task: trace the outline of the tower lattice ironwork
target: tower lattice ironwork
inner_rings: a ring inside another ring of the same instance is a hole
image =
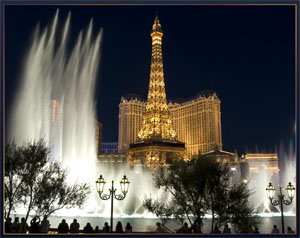
[[[159,166],[163,166],[175,159],[181,159],[185,157],[185,143],[178,141],[177,142],[176,133],[172,126],[172,121],[168,108],[165,89],[162,53],[162,38],[163,34],[159,20],[157,15],[156,15],[151,33],[152,41],[152,49],[151,64],[149,88],[145,114],[143,116],[142,127],[138,134],[137,142],[130,145],[128,157],[129,161],[133,164],[138,160],[141,160],[144,165],[151,168],[154,170]]]
[[[151,34],[152,40],[152,48],[151,67],[150,76],[149,89],[146,107],[146,112],[143,116],[143,120],[142,127],[137,137],[142,140],[145,139],[161,139],[176,140],[176,133],[173,128],[167,104],[164,79],[163,63],[162,54],[162,38],[163,34],[159,20],[156,15],[155,19]]]

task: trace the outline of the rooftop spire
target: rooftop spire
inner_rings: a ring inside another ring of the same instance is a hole
[[[156,14],[153,27],[152,28],[152,32],[159,31],[157,32],[162,32],[161,25],[158,18],[158,11],[156,11]]]

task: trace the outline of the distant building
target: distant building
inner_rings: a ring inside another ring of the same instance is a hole
[[[178,140],[185,142],[188,155],[196,155],[200,149],[200,154],[203,154],[213,150],[217,146],[221,151],[222,149],[221,120],[220,103],[221,102],[216,93],[206,91],[191,99],[180,102],[169,103],[168,105],[172,120],[174,129],[177,134]]]
[[[101,152],[102,138],[102,136],[103,127],[102,123],[101,123],[97,120],[95,120],[96,124],[96,152],[98,156]]]
[[[216,145],[215,148],[215,149],[206,153],[205,153],[202,155],[208,158],[212,158],[216,160],[218,162],[223,162],[227,163],[234,162],[239,162],[239,160],[238,155],[234,153],[221,150],[220,151]]]
[[[248,178],[262,171],[262,170],[266,171],[270,179],[275,174],[279,174],[278,161],[278,155],[275,153],[271,154],[259,153],[254,154],[250,153],[242,156],[243,157],[238,157],[237,153],[228,152],[221,150],[219,150],[216,145],[216,148],[209,152],[202,155],[208,158],[212,158],[219,162],[227,163],[234,175],[235,174],[239,174],[243,178],[246,183]]]
[[[240,178],[241,176],[244,177],[243,171],[240,165],[240,160],[238,157],[237,153],[234,153],[221,150],[218,149],[218,146],[215,146],[215,149],[209,152],[203,154],[204,157],[214,159],[218,162],[222,162],[227,164],[230,168],[232,173],[236,179]]]
[[[125,163],[127,162],[126,157],[126,153],[118,153],[118,143],[116,142],[102,142],[101,151],[100,155],[99,153],[98,156],[98,162],[105,163],[109,163],[114,166],[121,163]]]
[[[103,142],[101,146],[101,154],[107,154],[118,153],[118,142]]]
[[[142,101],[142,99],[137,95],[127,95],[127,97],[122,97],[119,106],[119,122],[118,145],[118,151],[121,153],[127,153],[129,148],[129,144],[136,142],[137,137],[140,130],[142,126],[143,117],[143,113],[145,113],[146,109],[146,102]]]
[[[249,172],[250,174],[257,173],[259,172],[259,168],[261,168],[267,171],[268,171],[270,179],[272,177],[274,173],[279,173],[278,161],[278,157],[277,153],[249,153],[244,156],[245,162],[247,162],[249,166]]]
[[[185,152],[188,156],[195,155],[200,151],[201,154],[206,153],[214,149],[216,145],[222,150],[221,123],[220,100],[215,93],[207,91],[199,94],[194,98],[187,100],[167,103],[167,99],[165,91],[164,72],[163,73],[162,41],[163,31],[157,15],[151,30],[152,46],[151,64],[148,96],[146,101],[137,96],[122,97],[119,106],[119,119],[118,152],[128,153],[130,145],[146,139],[160,139],[180,142],[184,144]],[[157,155],[153,155],[151,161]],[[162,152],[156,151],[156,154]]]
[[[96,162],[104,163],[108,163],[113,166],[119,164],[123,166],[127,163],[126,154],[124,153],[105,153],[103,154],[99,154],[98,157],[98,161]]]
[[[168,105],[172,122],[173,122],[173,127],[177,135],[178,140],[185,143],[186,150],[188,155],[197,155],[199,150],[202,155],[214,149],[216,145],[222,150],[221,119],[220,100],[215,93],[209,92],[204,92],[191,99],[171,102]],[[143,115],[146,110],[146,102],[138,97],[130,97],[122,97],[119,106],[119,122],[118,151],[124,153],[128,152],[129,144],[136,142],[139,131],[142,127]]]

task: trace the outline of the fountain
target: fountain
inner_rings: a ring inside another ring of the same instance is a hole
[[[20,143],[29,139],[36,140],[43,138],[48,141],[52,149],[50,160],[60,160],[63,165],[70,168],[69,180],[73,181],[80,177],[81,181],[85,180],[90,181],[93,193],[84,210],[60,211],[56,215],[69,216],[77,216],[110,217],[110,207],[108,202],[101,201],[95,191],[95,181],[101,173],[108,183],[113,179],[119,192],[119,182],[125,173],[131,182],[126,200],[115,202],[115,216],[138,216],[150,217],[143,209],[142,202],[146,196],[155,196],[162,200],[168,200],[170,195],[154,187],[151,175],[144,167],[137,164],[133,169],[123,163],[97,163],[96,158],[95,125],[96,114],[95,109],[94,92],[100,57],[100,46],[102,35],[102,29],[94,38],[92,33],[93,27],[93,21],[91,20],[87,30],[80,32],[73,48],[68,52],[68,33],[70,29],[71,14],[69,14],[65,22],[60,39],[58,38],[59,24],[58,17],[60,12],[57,10],[52,25],[41,32],[38,25],[33,36],[33,42],[27,55],[21,80],[21,89],[16,100],[10,122],[9,137]],[[269,182],[265,175],[261,174],[264,179],[261,191],[265,192],[265,187]],[[289,164],[288,170],[295,171],[295,166]],[[292,158],[296,156],[291,148]],[[106,193],[108,188],[104,188]]]
[[[64,166],[71,167],[68,179],[74,181],[79,174],[80,181],[94,181],[95,177],[93,172],[96,155],[95,132],[95,111],[94,92],[100,55],[100,44],[102,36],[102,29],[98,33],[94,40],[92,35],[93,25],[93,20],[90,21],[87,31],[81,31],[78,36],[76,43],[72,50],[68,53],[68,36],[70,29],[70,24],[71,14],[69,13],[61,33],[61,37],[58,37],[59,33],[59,10],[57,10],[51,26],[41,31],[39,24],[36,28],[33,37],[32,44],[26,58],[21,80],[21,89],[15,102],[13,114],[11,116],[9,137],[14,139],[18,143],[22,143],[27,140],[37,140],[41,138],[48,142],[51,148],[50,160],[59,160]]]
[[[144,210],[142,206],[142,201],[146,195],[157,194],[157,190],[152,184],[152,176],[139,165],[132,169],[123,163],[117,167],[96,162],[95,120],[96,116],[95,109],[94,92],[100,55],[100,46],[102,35],[101,29],[95,38],[92,36],[93,20],[90,21],[87,31],[81,31],[72,50],[68,51],[68,33],[70,29],[71,13],[67,17],[60,38],[59,34],[59,11],[58,9],[51,26],[41,31],[38,24],[33,36],[33,42],[27,55],[21,80],[21,89],[16,100],[10,122],[9,137],[18,143],[22,143],[27,140],[37,140],[41,138],[50,143],[51,149],[50,160],[57,160],[70,170],[69,181],[77,180],[90,182],[93,193],[83,210],[75,209],[57,212],[58,215],[106,216],[110,216],[110,207],[98,198],[95,189],[95,182],[100,173],[104,175],[105,179],[109,182],[114,179],[117,184],[126,173],[131,183],[130,190],[126,199],[115,204],[115,214],[142,214]]]
[[[250,198],[250,203],[256,208],[257,212],[263,215],[279,215],[280,213],[279,207],[275,207],[271,205],[269,200],[267,197],[265,189],[269,182],[272,182],[277,190],[277,194],[279,191],[279,187],[282,187],[286,195],[285,189],[290,181],[294,186],[296,183],[296,155],[295,148],[291,142],[289,148],[287,151],[282,144],[277,148],[275,150],[279,158],[278,163],[279,173],[275,172],[271,176],[268,170],[263,167],[259,167],[258,172],[249,175],[249,181],[248,188],[253,192]],[[293,203],[289,206],[284,207],[284,212],[290,215],[295,213],[295,204],[297,203]],[[267,151],[260,151],[259,152],[257,148],[256,153],[261,153],[263,154]],[[275,166],[270,164],[269,167]]]

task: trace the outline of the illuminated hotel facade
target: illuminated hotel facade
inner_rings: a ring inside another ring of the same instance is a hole
[[[168,103],[168,106],[174,130],[176,131],[178,139],[186,144],[186,151],[188,155],[203,154],[213,150],[216,146],[222,151],[221,121],[220,100],[215,93],[204,92],[191,99],[180,102],[172,102]],[[143,115],[146,110],[146,102],[142,100],[137,96],[129,96],[127,97],[122,97],[119,106],[119,125],[118,150],[120,153],[124,153],[128,152],[129,144],[136,142],[138,134],[142,126]]]
[[[143,100],[137,95],[130,95],[121,98],[119,106],[119,122],[118,145],[118,152],[123,154],[127,153],[127,160],[134,163],[139,157],[148,168],[147,161],[162,160],[167,161],[162,157],[171,152],[175,152],[181,156],[176,156],[179,158],[187,159],[194,155],[202,155],[229,164],[231,170],[240,175],[247,181],[248,175],[258,173],[261,168],[268,171],[270,177],[279,172],[277,154],[247,154],[245,157],[239,158],[237,152],[234,153],[223,151],[221,127],[221,111],[220,107],[221,101],[215,92],[205,91],[199,93],[193,98],[179,101],[179,100],[167,103],[164,80],[162,57],[162,31],[157,15],[151,32],[152,42],[152,52],[150,78],[148,95],[147,100]],[[174,146],[177,143],[182,144],[182,148],[178,147],[177,152]],[[182,152],[189,157],[182,156]]]
[[[146,103],[137,96],[130,96],[126,97],[122,97],[119,106],[119,120],[118,143],[118,153],[127,153],[129,149],[129,144],[136,142],[137,138],[139,132],[142,127],[143,115],[146,110]]]
[[[173,126],[177,134],[179,140],[185,142],[188,155],[195,155],[199,152],[201,154],[206,153],[213,150],[217,146],[221,151],[222,149],[221,120],[220,103],[221,102],[216,93],[203,92],[194,98],[181,103],[169,103],[168,105],[171,115]]]
[[[216,146],[222,150],[221,123],[220,100],[215,93],[203,93],[198,95],[192,99],[181,103],[173,102],[167,103],[165,88],[163,67],[162,54],[162,39],[163,33],[157,15],[151,32],[152,42],[152,48],[151,65],[149,87],[147,101],[142,100],[138,97],[122,97],[119,106],[119,122],[118,145],[118,153],[125,153],[130,152],[131,144],[141,141],[151,139],[157,139],[167,141],[176,141],[184,143],[184,150],[187,155],[203,154],[213,150]]]

